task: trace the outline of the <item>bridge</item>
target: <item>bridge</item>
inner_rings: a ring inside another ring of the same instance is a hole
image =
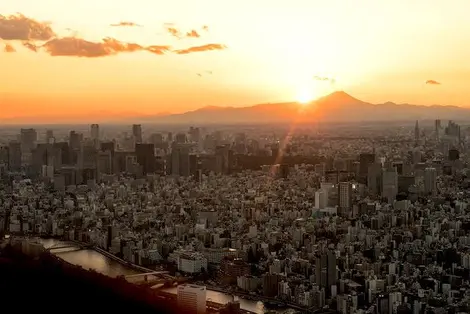
[[[90,248],[91,247],[93,247],[91,245],[87,245],[75,243],[72,243],[68,244],[57,244],[47,248],[46,249],[45,247],[46,251],[50,252],[54,250],[65,250],[66,248],[67,252],[70,252],[77,251]]]

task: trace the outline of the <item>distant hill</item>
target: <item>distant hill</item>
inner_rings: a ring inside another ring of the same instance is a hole
[[[179,123],[192,124],[215,123],[225,124],[236,123],[284,123],[293,121],[304,122],[322,121],[343,122],[415,120],[440,119],[470,120],[470,109],[454,106],[422,106],[389,102],[382,104],[373,104],[362,101],[342,91],[338,91],[305,105],[301,105],[295,102],[267,104],[262,104],[245,107],[224,107],[210,106],[179,114],[173,114],[150,117],[145,117],[145,121],[163,123]]]

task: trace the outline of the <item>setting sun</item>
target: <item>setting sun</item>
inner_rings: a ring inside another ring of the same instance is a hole
[[[306,105],[312,101],[316,98],[313,90],[304,88],[299,91],[296,98],[299,103],[303,105]]]

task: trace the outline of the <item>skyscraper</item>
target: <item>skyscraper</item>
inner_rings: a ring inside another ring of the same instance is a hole
[[[46,133],[46,143],[51,144],[53,144],[55,141],[54,137],[53,130],[47,130]]]
[[[100,128],[98,124],[93,124],[92,123],[90,132],[91,134],[91,139],[95,141],[100,139]]]
[[[8,147],[9,155],[8,154],[9,160],[9,169],[12,171],[17,171],[21,170],[22,164],[22,154],[21,143],[15,141],[11,141],[13,142],[10,142]]]
[[[190,150],[188,144],[180,144],[174,143],[171,154],[171,174],[181,176],[190,176]]]
[[[35,145],[37,141],[37,133],[35,129],[29,128],[31,129],[21,129],[21,148],[23,152],[27,153],[31,153],[31,152],[35,147]]]
[[[416,120],[414,134],[416,145],[419,142],[420,138],[420,132],[418,120]]]
[[[425,193],[430,194],[435,194],[437,191],[437,172],[435,168],[430,168],[430,167],[425,169],[424,176],[424,187]]]
[[[147,144],[137,143],[135,147],[135,148],[137,163],[142,166],[143,173],[144,175],[153,173],[157,170],[156,169],[155,149],[153,144]]]
[[[339,201],[338,199],[339,208],[343,210],[347,210],[351,208],[352,206],[352,183],[348,182],[340,182],[338,186],[339,192],[338,190]]]
[[[139,144],[143,142],[142,127],[140,124],[134,124],[132,127],[132,133],[136,144]]]
[[[79,133],[78,133],[75,131],[70,131],[69,138],[69,145],[71,150],[80,150],[81,144],[83,140],[83,134]]]
[[[359,170],[360,176],[367,176],[369,166],[374,163],[376,158],[375,154],[367,153],[361,153],[359,157],[359,161],[360,165],[359,166]]]
[[[440,137],[441,127],[441,121],[440,119],[436,119],[435,122],[435,131],[436,141],[439,141]]]
[[[390,204],[394,201],[398,192],[398,174],[396,168],[392,167],[388,167],[388,168],[383,169],[382,176],[382,196],[386,198]]]

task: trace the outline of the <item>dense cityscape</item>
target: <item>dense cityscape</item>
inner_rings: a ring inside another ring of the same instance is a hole
[[[199,314],[212,311],[207,294],[209,290],[263,302],[265,313],[290,311],[302,313],[466,313],[470,312],[469,274],[470,268],[470,219],[467,207],[470,183],[468,151],[470,131],[456,122],[437,120],[382,124],[330,124],[278,126],[169,127],[165,129],[146,125],[119,126],[105,125],[78,126],[73,130],[64,126],[25,128],[4,128],[0,133],[0,234],[8,240],[42,238],[89,246],[139,269],[165,273],[156,276],[150,289],[166,289],[179,283],[176,293],[178,305]],[[219,308],[219,313],[243,313],[238,300]]]

